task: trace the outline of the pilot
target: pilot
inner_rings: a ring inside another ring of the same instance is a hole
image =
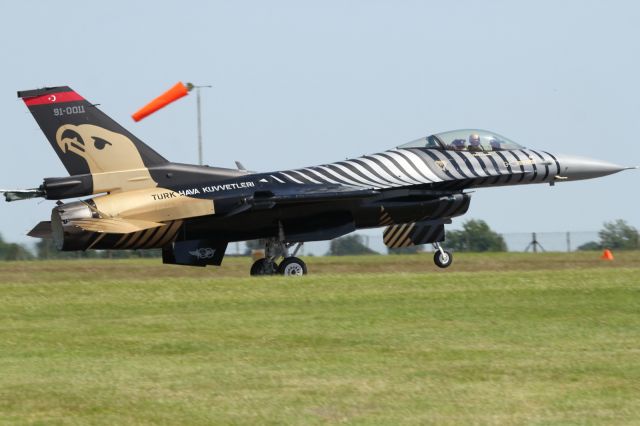
[[[450,145],[451,149],[457,151],[461,151],[465,150],[466,144],[466,143],[465,139],[457,139],[453,141],[452,141]]]
[[[501,142],[495,138],[492,138],[490,141],[490,145],[493,151],[500,151],[504,149],[501,146]]]
[[[483,150],[480,144],[480,137],[479,135],[474,133],[469,136],[469,142],[468,151],[473,152],[480,152]]]

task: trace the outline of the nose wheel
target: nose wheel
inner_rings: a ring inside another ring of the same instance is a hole
[[[289,255],[288,248],[295,243],[287,243],[274,239],[269,239],[265,245],[265,253],[266,257],[255,261],[251,267],[250,272],[251,276],[281,275],[288,276],[301,276],[307,274],[307,267],[304,261],[295,256],[301,247],[303,243],[297,243],[292,256]],[[278,264],[275,260],[282,257],[284,259]]]
[[[451,252],[443,249],[439,243],[434,243],[433,245],[435,250],[434,257],[434,264],[440,268],[446,268],[451,265],[453,261],[453,257]]]

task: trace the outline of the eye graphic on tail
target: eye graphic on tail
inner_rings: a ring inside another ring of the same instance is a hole
[[[66,124],[59,127],[55,136],[57,145],[64,154],[74,154],[83,158],[86,162],[92,174],[108,172],[117,170],[140,169],[146,168],[137,148],[129,138],[121,134],[107,130],[99,126],[88,124],[76,125]]]

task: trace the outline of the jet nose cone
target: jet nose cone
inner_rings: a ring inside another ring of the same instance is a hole
[[[559,179],[565,178],[568,180],[576,180],[600,177],[616,173],[625,170],[634,168],[632,167],[626,167],[600,160],[568,155],[557,155],[556,157],[560,166]]]

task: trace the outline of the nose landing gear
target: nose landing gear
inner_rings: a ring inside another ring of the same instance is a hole
[[[435,265],[441,268],[445,268],[449,267],[452,263],[453,259],[452,253],[443,249],[441,245],[437,242],[432,244],[435,250],[434,257],[434,261]]]
[[[289,243],[281,241],[275,238],[266,241],[265,248],[265,258],[259,259],[253,263],[249,274],[253,276],[270,275],[278,274],[288,276],[301,276],[307,274],[307,268],[305,262],[295,256],[304,243]],[[289,247],[296,245],[292,256],[289,255]],[[275,261],[281,257],[284,259],[278,264]]]

